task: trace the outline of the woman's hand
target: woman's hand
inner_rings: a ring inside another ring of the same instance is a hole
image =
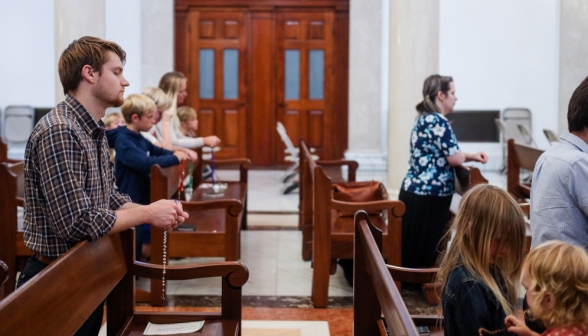
[[[506,317],[505,322],[508,332],[514,333],[520,336],[540,336],[539,334],[532,331],[526,326],[525,322],[512,315],[510,315]]]
[[[478,162],[485,163],[488,161],[488,157],[486,153],[482,151],[472,155],[472,161],[476,161]]]

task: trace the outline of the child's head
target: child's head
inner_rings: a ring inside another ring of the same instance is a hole
[[[561,326],[576,324],[586,324],[588,320],[588,256],[582,248],[560,241],[548,241],[533,249],[527,256],[523,265],[522,282],[527,291],[527,300],[529,304],[531,314],[544,323],[546,327]]]
[[[183,106],[178,108],[177,113],[178,118],[180,122],[180,126],[185,129],[188,130],[196,131],[198,127],[198,123],[196,111],[192,108],[187,106]]]
[[[105,125],[106,130],[117,128],[117,127],[126,125],[125,121],[121,113],[115,112],[114,112],[107,115],[103,118],[103,121]]]
[[[125,100],[121,108],[121,110],[125,120],[129,126],[129,128],[135,129],[137,131],[149,131],[154,123],[153,117],[157,108],[153,100],[145,95],[141,94],[130,94]]]
[[[515,312],[516,302],[516,294],[523,255],[523,250],[525,235],[525,223],[523,214],[520,208],[513,198],[503,189],[490,185],[477,185],[467,192],[461,200],[458,213],[452,225],[455,235],[452,243],[443,259],[439,276],[440,280],[444,283],[453,268],[463,265],[476,277],[483,281],[493,292],[507,314]],[[490,265],[495,265],[502,274],[507,291],[506,297],[503,296],[499,286],[490,273]]]
[[[154,122],[157,123],[161,118],[161,114],[172,107],[172,100],[164,91],[159,88],[153,87],[149,87],[144,89],[142,93],[150,98],[154,101],[157,108],[154,117]]]

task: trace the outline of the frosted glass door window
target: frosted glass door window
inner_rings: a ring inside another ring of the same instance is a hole
[[[200,54],[199,77],[199,97],[202,99],[214,99],[214,49],[200,49],[199,56]]]
[[[295,49],[285,50],[285,99],[292,100],[296,100],[300,99],[300,51]]]
[[[238,99],[238,94],[239,60],[238,49],[225,49],[223,52],[223,95],[225,99]]]
[[[324,99],[324,50],[309,50],[309,99],[314,99],[319,100]]]

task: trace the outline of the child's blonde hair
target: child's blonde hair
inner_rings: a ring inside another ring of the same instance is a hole
[[[532,283],[527,290],[536,292],[535,299],[536,304],[530,308],[531,314],[542,322],[546,327],[561,326],[576,324],[588,325],[588,256],[583,248],[560,241],[548,241],[538,246],[529,253],[525,259],[524,266]],[[544,300],[548,292],[555,298],[555,305],[553,309],[541,309],[541,304]]]
[[[197,116],[196,112],[192,107],[186,106],[182,106],[177,109],[177,115],[180,122],[186,122],[192,117],[196,118]]]
[[[116,123],[118,119],[123,118],[123,116],[122,114],[117,112],[114,112],[107,115],[102,119],[104,124],[105,124],[105,127],[108,128],[112,126]]]
[[[122,114],[127,124],[130,124],[132,120],[132,115],[137,114],[139,118],[146,114],[155,112],[157,108],[155,103],[152,99],[145,95],[141,94],[130,94],[125,100],[121,108]]]
[[[158,110],[162,111],[170,109],[172,105],[172,100],[162,89],[155,87],[149,87],[144,89],[142,93],[152,99],[155,103]]]
[[[477,185],[467,192],[461,200],[458,213],[452,225],[455,235],[452,243],[442,260],[438,277],[440,282],[445,286],[449,275],[453,269],[463,265],[476,277],[489,287],[507,315],[516,313],[517,291],[519,284],[521,266],[523,258],[523,248],[525,236],[525,223],[523,214],[519,206],[511,196],[504,190],[491,185]],[[496,256],[494,265],[503,277],[506,294],[502,293],[501,288],[492,275],[490,269],[490,254],[491,246],[495,240],[499,240],[500,247],[507,247],[509,256]],[[450,234],[451,229],[446,236]]]

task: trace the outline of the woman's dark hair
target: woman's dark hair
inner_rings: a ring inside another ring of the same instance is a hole
[[[416,109],[418,113],[433,112],[440,112],[438,108],[435,104],[435,100],[438,92],[440,91],[447,95],[450,88],[450,83],[454,81],[451,76],[430,75],[425,81],[423,87],[423,101],[416,105]]]
[[[568,113],[567,115],[569,132],[580,132],[585,129],[588,125],[588,76],[582,82],[575,90],[570,100],[568,107]]]

